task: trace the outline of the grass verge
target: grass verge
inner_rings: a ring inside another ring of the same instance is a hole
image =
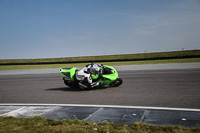
[[[52,58],[30,59],[0,59],[0,64],[15,63],[32,63],[57,62],[73,62],[80,61],[78,62],[85,61],[94,61],[94,60],[98,62],[98,61],[103,60],[116,60],[133,59],[145,59],[149,58],[154,59],[166,58],[177,57],[177,58],[186,57],[200,56],[200,50],[187,50],[185,51],[181,51],[163,52],[149,53],[131,54],[112,55],[96,56],[92,56],[74,57],[56,58]]]
[[[160,60],[155,60],[139,61],[131,61],[115,62],[97,62],[97,63],[109,65],[113,66],[120,65],[134,65],[151,64],[159,64],[176,63],[189,63],[200,62],[200,58],[188,58],[186,59],[176,59]],[[40,65],[4,65],[0,66],[0,70],[15,70],[32,69],[40,69],[55,68],[72,67],[82,67],[86,65],[87,64],[89,63],[72,63],[70,64],[56,64]]]
[[[126,125],[110,123],[98,123],[88,122],[77,120],[65,120],[59,121],[50,119],[46,119],[36,116],[37,117],[29,118],[24,118],[4,117],[0,117],[0,131],[1,133],[14,132],[24,132],[28,133],[37,132],[68,132],[66,133],[73,132],[81,132],[86,133],[91,132],[89,133],[98,132],[134,132],[145,133],[149,132],[160,133],[169,133],[167,132],[174,133],[185,133],[200,132],[200,127],[191,128],[187,128],[179,126],[156,126],[148,124],[139,123],[137,122],[132,125]]]

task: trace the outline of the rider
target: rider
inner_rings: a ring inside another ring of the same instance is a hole
[[[91,76],[92,74],[96,76],[101,77],[103,68],[103,65],[92,63],[85,66],[85,67],[79,70],[76,74],[76,79],[79,81],[80,81],[87,80],[88,84],[89,85],[81,84],[83,83],[79,82],[79,87],[80,86],[84,88],[92,88],[101,84],[102,82],[95,81],[97,82],[95,82],[93,81]]]

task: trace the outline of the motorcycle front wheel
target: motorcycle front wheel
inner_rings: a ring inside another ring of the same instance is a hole
[[[109,85],[112,87],[116,87],[120,86],[123,82],[123,80],[122,79],[118,77],[114,82]]]

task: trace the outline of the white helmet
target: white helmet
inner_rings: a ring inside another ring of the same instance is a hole
[[[99,66],[97,64],[93,63],[91,63],[89,70],[90,73],[96,75],[98,75],[100,70]]]

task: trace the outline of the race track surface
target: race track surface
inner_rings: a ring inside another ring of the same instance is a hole
[[[184,108],[200,108],[200,69],[185,69],[175,70],[169,69],[171,70],[133,70],[119,71],[119,75],[124,80],[123,84],[119,87],[106,88],[83,91],[77,89],[73,89],[65,86],[62,79],[62,75],[58,73],[40,74],[9,75],[0,75],[0,103],[39,103],[72,104],[114,105],[139,106],[167,107]]]

